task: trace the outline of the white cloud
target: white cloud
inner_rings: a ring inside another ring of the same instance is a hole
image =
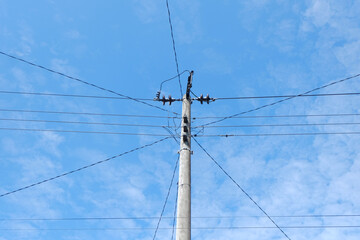
[[[134,8],[137,15],[144,23],[151,23],[158,15],[160,10],[160,6],[163,6],[165,10],[165,3],[160,1],[137,0],[136,0]]]
[[[16,50],[16,54],[21,57],[29,55],[32,53],[32,49],[35,45],[35,42],[33,36],[33,32],[31,28],[25,23],[21,23],[20,26],[20,28],[17,34],[19,37],[19,50]]]
[[[360,52],[360,48],[358,47],[360,39],[360,31],[356,24],[359,19],[358,15],[354,13],[359,7],[357,1],[343,1],[321,0],[311,1],[310,5],[304,13],[304,19],[301,30],[304,32],[312,32],[316,33],[316,43],[317,51],[313,53],[314,58],[326,65],[335,65],[335,61],[341,64],[345,68],[347,72],[352,73],[357,72],[359,68],[359,64],[357,58]]]
[[[32,91],[33,89],[32,84],[30,79],[29,81],[28,75],[22,70],[18,68],[13,68],[12,71],[13,76],[16,80],[14,81],[18,83],[18,84],[17,88],[21,89],[23,91]],[[12,82],[11,80],[10,82]]]
[[[66,37],[74,40],[81,38],[81,35],[79,31],[75,30],[70,30],[65,33]]]
[[[311,19],[314,24],[318,27],[320,27],[328,23],[332,15],[332,11],[329,0],[316,0],[312,1],[312,6],[306,10],[305,15],[307,17]]]

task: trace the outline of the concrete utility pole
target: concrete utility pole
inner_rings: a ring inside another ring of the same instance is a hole
[[[191,153],[192,155],[191,146],[191,106],[190,89],[192,86],[192,82],[193,70],[188,78],[187,91],[183,98],[182,109],[182,120],[181,133],[180,148],[179,155],[180,153],[179,170],[178,194],[177,215],[176,236],[176,240],[191,240]]]

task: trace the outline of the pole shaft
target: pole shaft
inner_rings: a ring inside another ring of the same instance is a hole
[[[185,94],[183,98],[182,113],[182,127],[181,131],[180,152],[179,171],[178,194],[177,215],[176,236],[176,240],[191,240],[191,99]]]

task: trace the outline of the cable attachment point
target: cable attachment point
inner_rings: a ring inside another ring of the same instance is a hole
[[[208,105],[210,101],[215,101],[215,100],[214,98],[210,98],[208,93],[207,96],[204,98],[203,94],[201,94],[200,97],[196,98],[195,100],[199,101],[202,105],[204,101],[205,102],[206,102]]]
[[[160,89],[156,94],[156,98],[155,96],[154,101],[159,101],[161,92]]]
[[[185,147],[185,148],[180,149],[178,152],[180,154],[181,151],[186,150],[190,152],[191,154],[192,155],[193,155],[193,151],[190,149]]]

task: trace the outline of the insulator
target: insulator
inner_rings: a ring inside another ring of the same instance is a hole
[[[174,98],[173,100],[170,94],[169,97],[169,105],[173,104],[171,103],[174,102]]]
[[[163,105],[165,105],[166,99],[164,95],[163,95],[162,99]]]
[[[207,103],[208,104],[209,104],[210,98],[208,93],[205,99]]]
[[[203,99],[204,101],[203,94],[201,94],[199,100],[202,105],[203,103]]]

